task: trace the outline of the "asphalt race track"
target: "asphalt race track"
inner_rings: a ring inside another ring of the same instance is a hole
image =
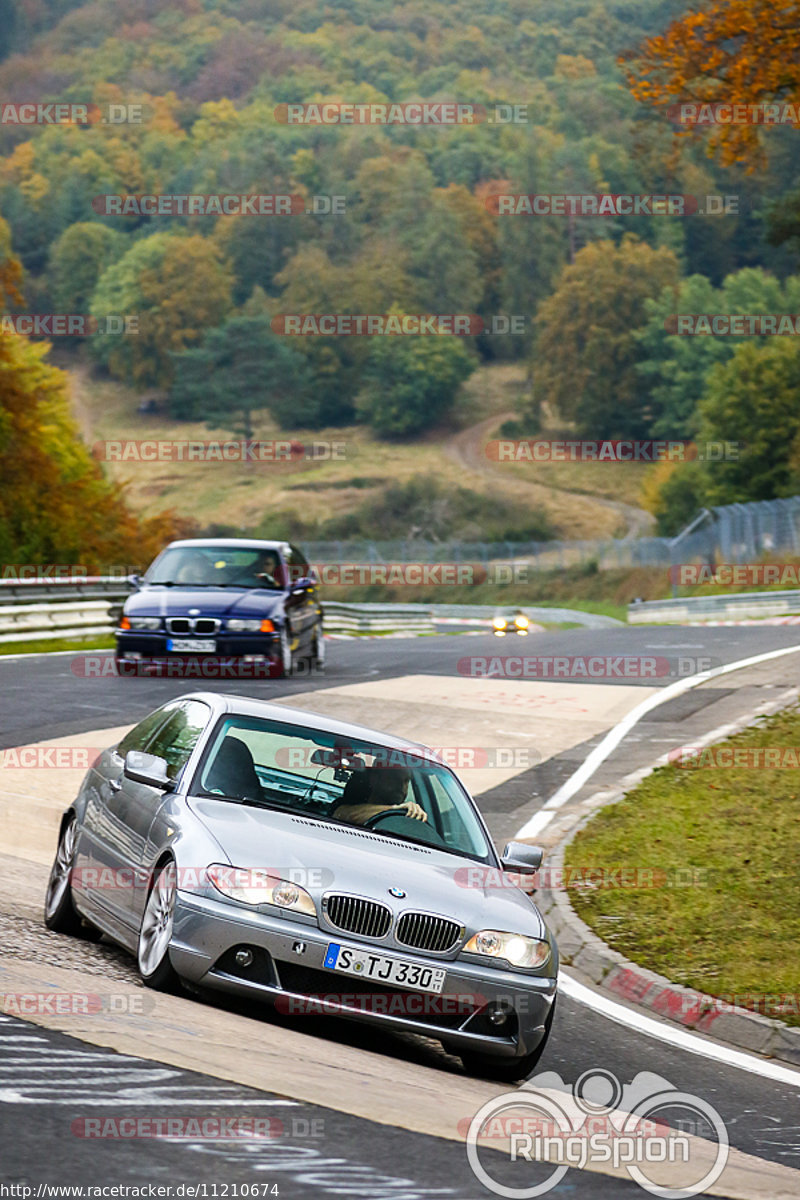
[[[206,1197],[250,1195],[232,1187],[259,1183],[258,1196],[450,1197],[477,1200],[492,1194],[470,1171],[463,1142],[463,1127],[482,1103],[510,1089],[464,1077],[459,1062],[423,1039],[380,1033],[331,1019],[284,1017],[229,998],[153,997],[138,986],[132,960],[105,943],[93,946],[42,932],[37,910],[56,839],[45,834],[74,787],[74,773],[0,771],[0,923],[4,933],[0,993],[82,987],[152,1001],[91,1029],[67,1016],[0,1017],[0,1181],[33,1186],[34,1196],[40,1184],[206,1184]],[[209,689],[254,695],[383,727],[444,746],[528,747],[512,771],[464,773],[498,842],[513,835],[573,772],[606,732],[642,697],[686,674],[800,644],[800,631],[787,626],[711,628],[628,628],[554,632],[513,640],[488,635],[329,641],[326,673],[278,681],[211,683]],[[610,1071],[625,1085],[640,1072],[651,1072],[714,1106],[724,1121],[732,1150],[727,1173],[704,1194],[744,1197],[800,1196],[800,1070],[781,1077],[725,1065],[702,1056],[703,1037],[689,1035],[694,1050],[633,1031],[562,994],[548,1047],[536,1073],[556,1073],[568,1088],[587,1072]],[[102,745],[102,731],[130,725],[164,700],[205,685],[168,678],[86,677],[69,654],[0,660],[0,750],[57,739]],[[576,804],[667,752],[755,711],[797,695],[800,655],[792,654],[715,679],[647,714],[574,798]],[[655,657],[669,666],[654,678],[525,680],[475,677],[464,660],[520,654]],[[82,1136],[86,1118],[231,1116],[273,1121],[269,1136],[243,1142],[158,1135],[147,1138]],[[625,1175],[573,1168],[546,1195],[611,1198],[648,1194]],[[512,1196],[548,1178],[553,1168],[546,1163],[509,1162],[507,1154],[487,1149],[481,1156]]]

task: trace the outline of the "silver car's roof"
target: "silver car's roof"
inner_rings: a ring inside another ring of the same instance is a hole
[[[386,732],[307,711],[288,707],[282,704],[246,697],[210,692],[193,692],[177,698],[182,700],[191,698],[201,700],[210,705],[217,716],[227,713],[274,720],[361,741],[374,743],[391,749],[420,751],[429,749],[422,743],[411,741]]]

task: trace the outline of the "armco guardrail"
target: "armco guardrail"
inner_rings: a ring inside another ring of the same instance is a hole
[[[121,605],[132,590],[125,579],[97,577],[92,579],[52,582],[0,582],[0,643],[95,637],[112,633]],[[353,635],[401,632],[412,634],[434,633],[434,626],[430,607],[418,605],[349,604],[332,601],[323,603],[327,632]]]
[[[131,590],[126,580],[115,577],[94,577],[50,582],[0,581],[0,643],[95,637],[110,633],[114,628],[122,603]],[[498,607],[487,605],[354,603],[323,600],[326,632],[354,636],[361,634],[404,633],[411,635],[429,634],[453,626],[488,627]],[[523,610],[532,621],[569,622],[593,628],[605,628],[621,624],[613,618],[569,609],[524,606]]]
[[[126,580],[115,577],[88,577],[73,580],[33,581],[0,581],[0,643],[53,640],[59,638],[85,638],[106,635],[112,630],[119,607],[131,590]]]
[[[728,620],[800,614],[800,590],[788,590],[787,591],[675,598],[666,600],[634,603],[628,607],[628,624],[649,623],[684,623],[688,621]]]

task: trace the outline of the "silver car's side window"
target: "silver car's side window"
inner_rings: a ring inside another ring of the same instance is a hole
[[[175,706],[174,702],[151,713],[125,735],[117,748],[117,754],[124,758],[128,751],[133,750],[144,751],[157,731],[168,719]]]
[[[148,753],[159,756],[167,762],[167,773],[171,779],[175,779],[191,754],[210,717],[210,707],[203,702],[191,700],[179,703],[175,712],[150,742],[147,747]]]

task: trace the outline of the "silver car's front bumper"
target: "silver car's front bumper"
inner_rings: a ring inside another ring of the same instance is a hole
[[[349,934],[324,931],[314,924],[261,911],[235,908],[231,903],[180,891],[176,904],[170,958],[178,974],[189,982],[277,1002],[285,1012],[329,1013],[440,1039],[457,1051],[459,1047],[500,1057],[515,1057],[531,1053],[545,1034],[545,1022],[555,997],[557,962],[554,955],[549,976],[525,975],[480,964],[388,949]],[[441,995],[381,987],[363,979],[322,966],[330,942],[357,947],[427,967],[444,967],[447,975]],[[243,947],[253,952],[253,963],[244,968],[235,963],[235,952]],[[501,1025],[490,1022],[487,1012],[500,1007],[509,1015]],[[310,1006],[303,998],[314,997]]]

